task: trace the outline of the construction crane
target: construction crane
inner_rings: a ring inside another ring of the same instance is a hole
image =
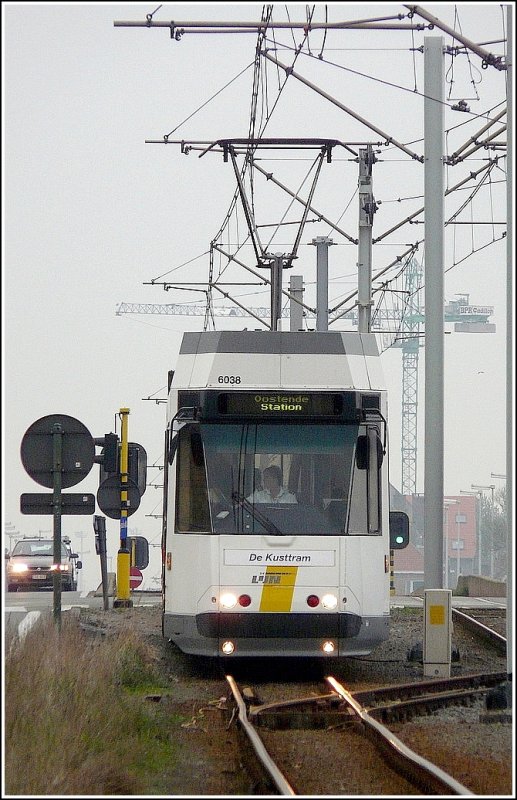
[[[194,304],[159,304],[127,303],[121,302],[116,309],[116,315],[128,313],[174,315],[199,316],[204,316],[206,312],[206,305]],[[232,317],[242,317],[254,315],[261,318],[269,318],[271,314],[271,309],[264,307],[251,307],[247,310],[236,306],[213,306],[212,311],[215,316]],[[289,317],[290,311],[288,307],[282,309],[281,317]],[[311,317],[315,317],[315,312],[307,311],[304,316]]]
[[[121,315],[126,313],[171,315],[204,316],[206,312],[206,305],[194,304],[162,304],[128,303],[122,302],[116,308],[116,315]],[[212,306],[212,312],[214,316],[231,317],[242,317],[255,316],[261,318],[271,318],[271,307],[250,307],[246,309],[235,306]],[[351,311],[344,315],[342,319],[350,319],[357,324],[357,311]],[[290,308],[286,305],[281,311],[281,317],[287,319],[290,315]],[[316,318],[316,312],[305,308],[304,313],[305,318]]]
[[[412,495],[416,493],[417,461],[418,358],[419,349],[424,343],[421,329],[425,319],[421,297],[422,289],[423,269],[413,257],[406,268],[403,294],[407,299],[403,309],[377,310],[372,321],[372,330],[383,331],[388,322],[393,331],[385,335],[384,341],[388,346],[402,349],[402,415],[401,438],[401,495]],[[449,301],[444,308],[444,322],[454,323],[455,332],[486,333],[495,332],[496,326],[487,321],[494,311],[493,306],[473,306],[469,304],[469,294],[460,293],[457,300]],[[116,316],[129,313],[198,316],[206,316],[206,305],[196,304],[158,304],[121,302],[116,308]],[[212,306],[213,316],[271,318],[271,307],[250,307],[227,306]],[[358,313],[355,309],[344,314],[342,318],[351,320],[353,325],[358,325]],[[316,313],[305,308],[304,318],[316,318]],[[290,316],[290,308],[287,306],[281,310],[281,317],[286,318]],[[393,332],[394,326],[398,332]]]

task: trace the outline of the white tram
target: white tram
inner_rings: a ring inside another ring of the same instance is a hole
[[[171,373],[166,430],[163,547],[163,635],[187,653],[210,656],[364,656],[388,636],[390,605],[390,548],[405,547],[408,540],[408,516],[389,510],[387,442],[387,400],[375,336],[370,333],[336,332],[227,331],[184,334],[175,372]],[[281,472],[283,487],[271,486],[271,474]]]

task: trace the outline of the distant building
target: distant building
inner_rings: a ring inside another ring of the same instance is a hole
[[[446,496],[444,506],[443,530],[444,548],[444,566],[448,571],[447,580],[444,574],[444,584],[453,589],[457,586],[458,575],[479,575],[478,527],[476,499],[473,495]],[[392,510],[402,510],[408,514],[410,522],[410,545],[403,550],[394,550],[394,585],[396,594],[407,595],[424,587],[424,494],[403,496],[394,487],[390,485],[390,501]]]

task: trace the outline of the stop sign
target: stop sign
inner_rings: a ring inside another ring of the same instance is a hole
[[[130,589],[134,589],[141,585],[143,579],[143,575],[141,571],[136,567],[130,567]]]

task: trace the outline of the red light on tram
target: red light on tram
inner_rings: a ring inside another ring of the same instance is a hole
[[[251,598],[248,594],[244,594],[240,596],[239,595],[238,601],[240,606],[243,607],[248,607],[251,603]]]
[[[307,603],[309,607],[313,608],[318,606],[319,604],[319,598],[315,595],[312,594],[307,597]]]

